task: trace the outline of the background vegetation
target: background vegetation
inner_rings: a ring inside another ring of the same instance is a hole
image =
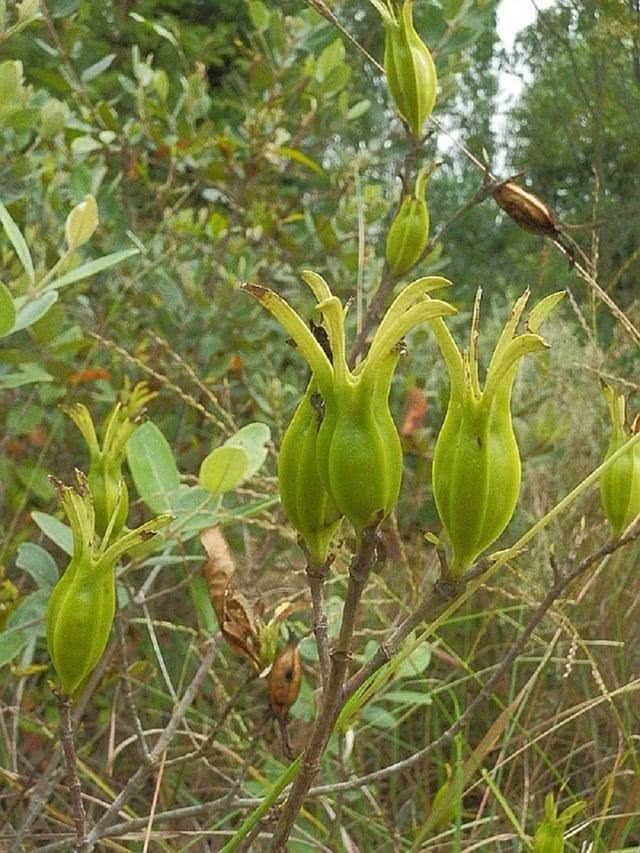
[[[306,383],[305,369],[277,326],[238,288],[242,280],[260,282],[301,303],[300,268],[322,272],[343,301],[354,298],[353,324],[381,278],[386,230],[397,208],[406,143],[380,75],[339,29],[302,0],[273,3],[212,0],[53,0],[0,4],[0,199],[30,248],[35,286],[8,232],[0,234],[1,279],[26,307],[62,255],[65,218],[89,192],[97,198],[101,224],[92,239],[47,280],[61,282],[21,329],[0,341],[0,567],[0,773],[1,845],[7,849],[71,849],[73,828],[57,737],[58,718],[42,624],[48,591],[65,564],[65,532],[49,475],[71,483],[75,467],[87,470],[88,452],[62,407],[82,401],[100,423],[125,384],[145,380],[158,394],[147,414],[166,439],[149,450],[183,486],[158,506],[133,473],[131,524],[166,506],[176,517],[161,551],[129,561],[120,571],[118,627],[83,706],[77,708],[76,747],[90,824],[96,823],[139,767],[138,779],[101,844],[105,850],[220,850],[289,765],[278,728],[270,715],[266,680],[220,641],[204,573],[206,558],[198,533],[219,524],[236,564],[235,582],[266,620],[284,610],[288,628],[300,637],[304,681],[288,727],[294,752],[304,747],[313,715],[318,672],[302,553],[278,505],[275,460],[284,430]],[[596,550],[609,536],[596,490],[589,491],[392,669],[375,695],[332,737],[321,775],[292,836],[291,851],[528,850],[550,792],[560,809],[584,802],[567,829],[566,850],[640,849],[638,546],[617,553],[550,610],[492,695],[451,742],[412,765],[402,764],[450,726],[491,676],[554,580],[552,571]],[[548,203],[590,260],[594,278],[635,325],[640,325],[638,207],[640,184],[640,11],[633,0],[560,0],[520,35],[512,56],[503,55],[496,34],[496,0],[417,0],[416,24],[435,55],[440,81],[436,123],[423,155],[443,161],[428,186],[434,248],[416,273],[444,272],[455,283],[450,298],[461,311],[450,325],[461,345],[477,286],[484,288],[481,352],[486,355],[515,298],[528,286],[536,298],[564,288],[570,295],[549,325],[550,353],[524,366],[516,384],[514,411],[525,471],[519,510],[503,539],[506,547],[598,465],[609,435],[599,377],[618,383],[637,410],[637,344],[551,242],[520,230],[490,199],[467,206],[482,185],[483,148],[495,173],[526,172],[525,182]],[[447,376],[430,333],[414,333],[391,395],[405,445],[405,481],[395,516],[385,531],[386,561],[371,578],[356,636],[356,660],[363,660],[419,598],[421,584],[437,559],[423,532],[439,528],[429,487],[432,450],[447,400]],[[195,488],[200,462],[244,425],[257,420],[270,428],[267,458],[254,474],[212,501]],[[384,31],[373,6],[335,1],[328,4],[345,30],[381,61]],[[502,127],[496,122],[498,73],[514,66],[525,78],[523,93]],[[198,671],[198,690],[169,745],[147,766],[143,761]],[[327,588],[330,632],[337,620],[346,578],[346,547],[339,552]],[[450,775],[459,792],[449,822],[431,825],[432,798]],[[268,812],[249,849],[267,849],[273,814]],[[111,259],[96,275],[62,277],[101,257]],[[357,781],[367,773],[397,763],[397,769],[364,786]]]

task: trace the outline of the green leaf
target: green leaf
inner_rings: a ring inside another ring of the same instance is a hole
[[[81,74],[81,80],[86,83],[96,78],[110,67],[116,57],[115,53],[107,54],[107,55],[84,70]]]
[[[34,543],[26,542],[20,545],[16,560],[17,567],[28,573],[33,579],[39,588],[51,590],[58,579],[58,568],[52,556],[40,546]]]
[[[324,174],[322,167],[311,158],[297,149],[285,146],[282,146],[277,149],[277,153],[284,158],[294,161],[304,166],[314,172],[321,175]]]
[[[24,485],[28,492],[32,492],[35,497],[45,503],[51,500],[55,497],[55,492],[49,480],[48,475],[42,468],[32,464],[24,463],[15,465],[15,470],[20,480]]]
[[[159,513],[171,510],[172,494],[178,490],[180,483],[180,475],[169,443],[157,426],[152,421],[148,421],[136,429],[127,445],[127,460],[138,493],[147,506],[155,513]]]
[[[73,552],[73,537],[71,529],[65,524],[49,514],[35,511],[31,515],[32,520],[45,535],[66,553],[71,556]]]
[[[217,523],[217,513],[221,499],[212,496],[205,488],[197,487],[182,487],[171,495],[171,511],[175,518],[167,532],[168,538],[174,534],[179,534],[180,538],[184,541],[204,529]]]
[[[55,290],[51,292],[44,292],[33,300],[19,305],[15,322],[11,333],[18,332],[43,318],[58,298],[58,294]]]
[[[257,472],[264,462],[267,455],[266,443],[270,440],[271,433],[269,428],[265,423],[255,422],[249,424],[242,428],[225,442],[224,447],[239,447],[246,452],[248,459],[247,469],[243,479],[249,479]]]
[[[10,332],[14,326],[16,318],[16,308],[11,293],[4,283],[0,282],[0,337],[4,336]]]
[[[102,148],[101,143],[91,137],[91,136],[87,135],[74,138],[71,144],[71,150],[74,155],[79,156],[91,153]]]
[[[249,466],[249,458],[247,452],[240,447],[227,446],[225,445],[214,450],[204,459],[200,468],[199,479],[202,486],[215,496],[234,489],[243,481]]]
[[[40,589],[25,598],[13,612],[9,618],[6,629],[0,635],[0,667],[4,666],[13,660],[31,640],[44,632],[44,618],[50,593],[48,589]]]
[[[7,374],[0,375],[0,389],[16,388],[28,384],[39,382],[53,382],[53,378],[48,372],[38,365],[33,363],[21,364],[19,373]]]
[[[335,68],[344,62],[345,54],[345,48],[341,38],[338,37],[320,53],[316,65],[316,77],[320,82],[324,81]]]
[[[270,15],[268,10],[264,3],[259,0],[250,0],[248,9],[250,18],[253,25],[258,32],[263,32],[268,28],[269,24]]]
[[[167,40],[178,50],[179,45],[173,33],[160,24],[147,19],[138,13],[130,12],[129,15],[135,21],[143,24],[148,28],[156,32],[156,34]]]
[[[391,729],[395,729],[397,725],[397,720],[393,715],[384,709],[377,705],[369,705],[364,710],[362,714],[363,720],[372,725],[378,728]]]
[[[363,99],[354,104],[348,111],[346,117],[348,121],[351,121],[357,119],[366,113],[371,108],[371,101],[367,99]]]
[[[403,661],[397,672],[397,677],[402,678],[414,678],[422,675],[424,671],[429,665],[431,658],[431,646],[428,642],[424,642],[409,653]]]
[[[121,262],[135,255],[139,254],[139,250],[135,248],[119,251],[83,264],[71,271],[50,283],[44,288],[44,292],[54,290],[58,290],[68,285],[92,276]]]
[[[212,606],[209,592],[205,578],[201,575],[195,575],[191,578],[190,585],[191,595],[199,628],[210,635],[214,635],[218,630],[218,623]]]
[[[333,69],[320,85],[323,93],[328,96],[337,94],[346,86],[350,78],[351,72],[348,66],[344,62]]]
[[[440,5],[442,9],[444,18],[447,22],[451,22],[460,12],[464,4],[465,0],[440,0]]]
[[[417,691],[407,690],[396,690],[385,693],[380,699],[387,700],[402,706],[426,706],[432,704],[432,696],[428,693],[422,693]]]
[[[29,249],[22,234],[4,204],[0,201],[0,221],[23,267],[32,286],[35,284],[35,273],[33,263]]]

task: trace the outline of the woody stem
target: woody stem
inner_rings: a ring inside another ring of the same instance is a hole
[[[363,531],[360,547],[350,566],[348,584],[338,640],[331,654],[331,666],[327,688],[324,692],[319,714],[315,722],[310,741],[302,757],[300,768],[282,812],[272,840],[271,853],[283,853],[286,849],[288,839],[314,778],[320,767],[322,757],[332,732],[342,704],[342,688],[347,672],[358,606],[375,559],[378,530],[377,526]]]

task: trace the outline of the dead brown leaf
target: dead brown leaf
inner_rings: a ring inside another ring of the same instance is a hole
[[[224,535],[218,527],[206,529],[200,536],[208,558],[205,571],[211,602],[223,635],[233,650],[250,661],[256,671],[260,670],[258,630],[254,609],[242,592],[238,590],[234,580],[236,569],[235,563]]]

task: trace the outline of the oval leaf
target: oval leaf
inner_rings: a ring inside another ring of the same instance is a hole
[[[266,443],[270,440],[270,429],[266,424],[259,422],[254,422],[243,427],[224,443],[224,447],[238,447],[244,450],[248,458],[248,466],[243,479],[248,479],[254,475],[262,465],[267,455]]]
[[[33,511],[30,516],[34,522],[46,536],[64,551],[71,556],[73,552],[73,537],[71,529],[65,524],[49,514]]]
[[[128,464],[138,493],[147,506],[155,513],[171,510],[174,492],[178,490],[180,483],[180,476],[169,443],[157,426],[151,421],[147,421],[136,430],[130,438],[126,449]]]
[[[58,580],[58,568],[52,556],[40,546],[34,543],[27,542],[20,544],[15,565],[29,574],[40,588],[51,590]]]
[[[244,448],[225,445],[212,451],[203,461],[200,469],[199,478],[202,486],[215,496],[234,489],[245,479],[249,464],[249,457]]]

